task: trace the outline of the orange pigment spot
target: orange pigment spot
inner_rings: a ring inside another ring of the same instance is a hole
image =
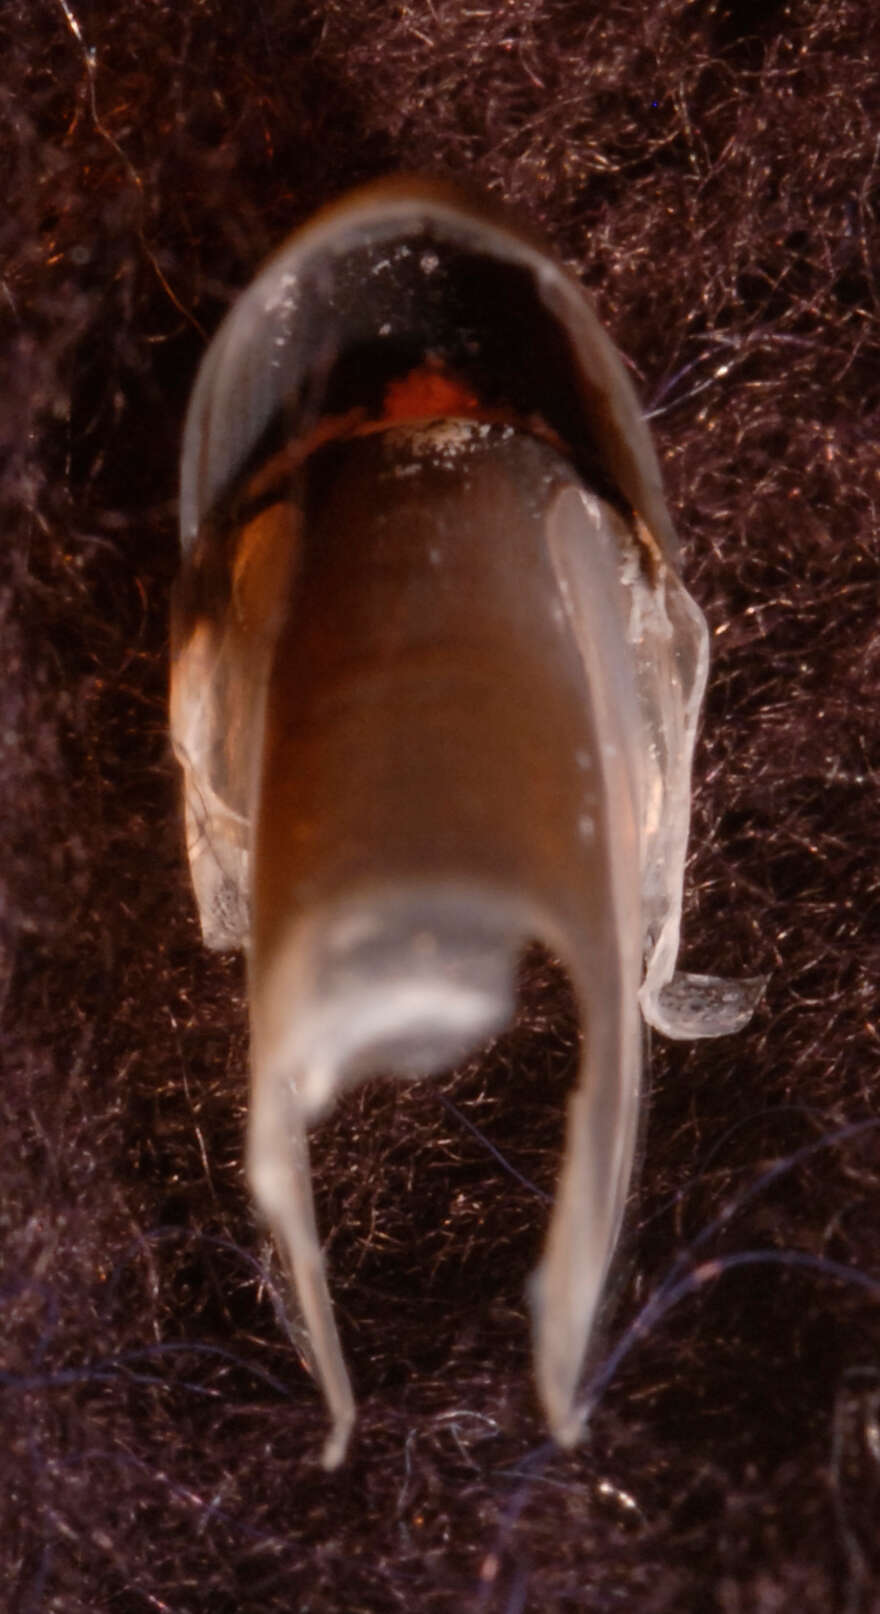
[[[466,415],[480,408],[479,399],[470,389],[453,377],[422,367],[412,371],[405,377],[392,381],[387,387],[384,400],[383,419],[387,421],[408,421],[434,417],[452,417]]]

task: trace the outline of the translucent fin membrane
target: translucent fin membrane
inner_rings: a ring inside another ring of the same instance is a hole
[[[294,237],[233,311],[205,359],[187,422],[182,495],[184,565],[177,593],[171,723],[185,778],[190,861],[207,944],[248,946],[252,1029],[249,1179],[293,1282],[333,1422],[325,1463],[342,1459],[354,1414],[312,1208],[306,1129],[344,1086],[379,1070],[404,1077],[430,1075],[454,1064],[510,1022],[515,965],[524,943],[540,938],[566,965],[581,1009],[582,1065],[569,1113],[566,1153],[544,1257],[532,1284],[537,1384],[554,1435],[569,1444],[580,1430],[576,1385],[622,1219],[640,1115],[640,1014],[670,1035],[715,1035],[747,1020],[760,986],[675,977],[694,739],[707,668],[706,625],[680,581],[653,452],[620,363],[573,282],[538,249],[449,191],[413,183],[361,192]]]

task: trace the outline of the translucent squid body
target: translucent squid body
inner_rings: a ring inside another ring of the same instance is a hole
[[[333,1425],[323,1460],[342,1460],[355,1412],[329,1296],[312,1202],[306,1131],[343,1086],[380,1071],[413,1078],[447,1069],[509,1023],[516,963],[525,942],[539,938],[565,963],[582,1013],[582,1065],[569,1110],[566,1151],[545,1251],[531,1288],[538,1390],[553,1434],[565,1446],[578,1437],[577,1381],[617,1237],[631,1174],[640,1107],[641,1017],[670,1037],[719,1036],[747,1022],[760,985],[676,974],[693,751],[709,656],[704,617],[684,587],[654,450],[626,372],[573,277],[488,205],[436,182],[392,181],[356,192],[294,234],[237,302],[203,360],[185,426],[181,497],[183,562],[175,600],[171,728],[184,775],[189,860],[207,946],[247,948],[252,1035],[248,1176],[294,1286]]]

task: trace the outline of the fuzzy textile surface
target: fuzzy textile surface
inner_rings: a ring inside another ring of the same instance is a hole
[[[2,1309],[0,1586],[11,1614],[546,1614],[623,1609],[639,1614],[866,1614],[880,1607],[880,939],[878,444],[880,437],[880,14],[874,0],[606,0],[400,0],[8,0],[0,16],[2,663]],[[415,1085],[372,1082],[348,1096],[313,1136],[318,1214],[360,1416],[347,1465],[328,1476],[317,1463],[326,1419],[315,1385],[278,1320],[277,1275],[243,1181],[248,1029],[242,959],[203,951],[184,856],[178,775],[166,728],[169,588],[177,566],[176,483],[182,417],[200,354],[234,295],[291,227],[354,182],[401,169],[467,175],[540,226],[588,287],[651,412],[689,585],[709,618],[714,658],[698,756],[685,918],[685,967],[769,980],[750,1028],[719,1043],[650,1046],[650,1114],[623,1267],[592,1374],[595,1405],[585,1443],[565,1457],[548,1446],[533,1387],[525,1283],[542,1247],[578,1036],[564,980],[541,955],[526,961],[516,1027],[455,1077]]]

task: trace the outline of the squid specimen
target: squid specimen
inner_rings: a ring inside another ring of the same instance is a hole
[[[333,1316],[312,1202],[306,1131],[343,1087],[378,1071],[414,1078],[449,1068],[510,1022],[517,961],[526,942],[538,938],[565,964],[581,1011],[583,1060],[568,1116],[566,1151],[544,1255],[531,1287],[538,1391],[555,1438],[571,1445],[582,1423],[575,1392],[630,1185],[641,1104],[642,1019],[671,1038],[718,1036],[746,1024],[761,984],[676,974],[694,742],[709,660],[706,622],[684,586],[654,449],[623,364],[571,274],[488,203],[437,182],[396,180],[361,189],[315,217],[274,256],[227,316],[201,365],[186,421],[181,480],[182,567],[174,604],[171,732],[184,775],[188,852],[206,945],[247,949],[252,1041],[248,1179],[292,1281],[332,1423],[323,1461],[342,1460],[355,1408]]]

